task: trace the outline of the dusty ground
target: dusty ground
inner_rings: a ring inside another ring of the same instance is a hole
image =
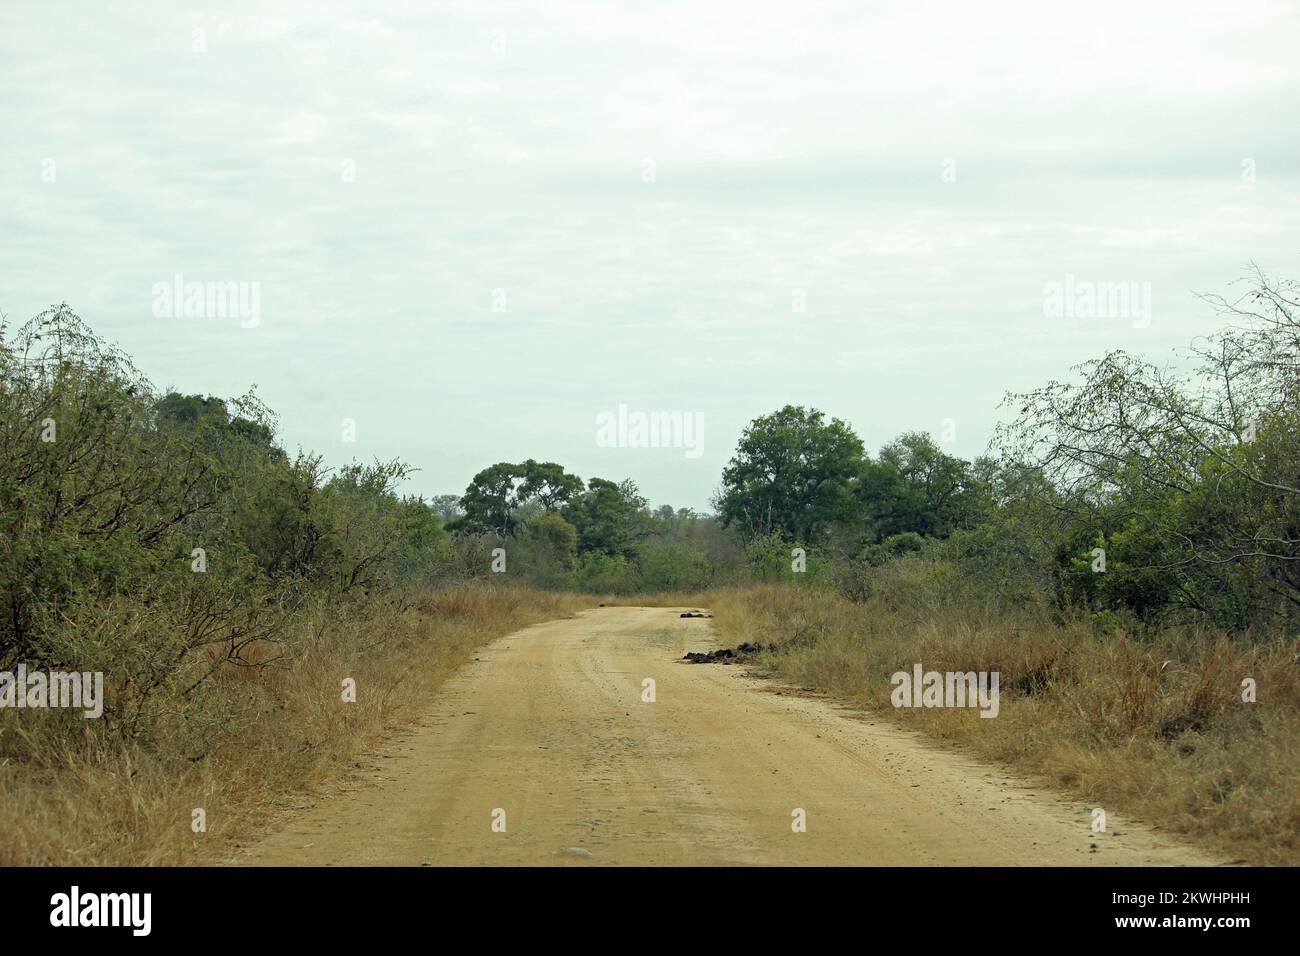
[[[684,652],[715,647],[708,619],[681,619],[680,609],[611,607],[521,630],[490,645],[430,700],[430,715],[379,754],[357,778],[299,811],[286,813],[282,829],[230,860],[240,864],[369,865],[520,864],[1143,865],[1213,864],[1220,861],[1110,815],[1106,834],[1092,834],[1090,808],[1032,789],[995,767],[943,751],[880,719],[868,718],[747,676],[740,666],[681,664]],[[791,831],[796,807],[805,810],[807,832]],[[655,702],[642,702],[644,678],[655,680]],[[494,811],[504,810],[505,832],[493,832]]]

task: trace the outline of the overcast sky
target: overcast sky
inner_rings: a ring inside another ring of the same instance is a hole
[[[55,4],[5,0],[0,14],[0,307],[13,325],[62,300],[129,354],[157,386],[228,396],[256,388],[280,417],[284,445],[318,450],[330,461],[400,457],[420,469],[408,489],[425,495],[462,491],[474,472],[498,460],[555,459],[584,477],[635,478],[654,503],[705,507],[744,424],[787,403],[812,405],[851,422],[872,450],[903,430],[956,428],[950,451],[971,457],[985,448],[1005,390],[1031,388],[1112,347],[1163,357],[1216,323],[1194,291],[1226,291],[1249,263],[1300,278],[1300,15],[1290,2],[929,2],[435,3],[256,3],[186,9],[186,4]],[[596,417],[619,408],[702,415],[703,450],[599,447]],[[259,318],[156,316],[155,286],[184,281],[257,283]],[[1151,293],[1149,317],[1045,315],[1046,289],[1065,281],[1133,283]],[[355,421],[355,442],[344,441],[343,419]]]

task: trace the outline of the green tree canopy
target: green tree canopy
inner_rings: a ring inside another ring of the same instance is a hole
[[[582,478],[566,472],[559,464],[530,459],[522,463],[496,463],[475,475],[459,503],[464,514],[450,525],[451,529],[514,536],[526,522],[518,512],[527,505],[534,505],[544,512],[557,511],[583,490]]]
[[[646,501],[639,493],[635,484],[628,479],[618,484],[603,478],[592,478],[584,493],[573,500],[563,511],[564,517],[577,528],[579,552],[599,551],[611,555],[634,556],[638,543],[647,533],[650,517],[646,509]]]
[[[864,462],[856,493],[877,540],[910,532],[929,537],[946,537],[951,531],[972,521],[980,512],[981,486],[969,462],[943,452],[926,433],[909,431],[881,449],[878,460]]]
[[[863,465],[863,443],[849,426],[839,419],[826,420],[822,411],[787,405],[781,410],[754,420],[743,433],[735,454],[722,473],[722,489],[715,504],[725,527],[737,527],[745,537],[764,536],[776,531],[788,539],[812,540],[834,522],[850,518],[855,511],[853,484]]]

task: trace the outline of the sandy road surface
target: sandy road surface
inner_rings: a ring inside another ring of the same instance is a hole
[[[368,776],[281,820],[281,828],[231,861],[244,864],[366,865],[521,864],[884,864],[1193,864],[1218,862],[1110,815],[1108,834],[1091,834],[1089,808],[1025,786],[1000,769],[940,750],[878,718],[861,718],[828,702],[790,693],[745,675],[739,666],[680,664],[683,653],[715,646],[708,620],[679,618],[679,608],[604,608],[518,631],[489,645],[431,698],[430,715],[374,757]],[[806,812],[807,831],[791,832],[795,807]],[[642,702],[642,681],[655,680],[656,702]],[[492,832],[493,812],[504,809],[506,832]]]

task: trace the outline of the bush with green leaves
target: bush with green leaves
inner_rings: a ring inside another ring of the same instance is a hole
[[[632,593],[639,590],[640,582],[637,566],[623,555],[609,554],[602,551],[592,551],[580,556],[572,578],[574,588],[583,592],[597,594],[601,593],[622,594]]]
[[[65,305],[42,313],[12,334],[0,329],[0,668],[13,664],[102,670],[125,692],[114,695],[108,722],[129,732],[148,723],[148,709],[162,696],[185,698],[221,666],[261,666],[275,658],[281,631],[294,610],[313,597],[385,592],[403,579],[427,575],[446,561],[445,534],[431,506],[395,491],[409,470],[399,462],[349,465],[330,475],[315,455],[288,456],[274,443],[275,417],[252,395],[232,401],[173,393],[159,395],[123,353],[105,344]]]
[[[651,592],[690,592],[704,590],[712,583],[714,569],[704,553],[688,543],[660,540],[652,540],[642,547],[637,559],[641,589]]]

